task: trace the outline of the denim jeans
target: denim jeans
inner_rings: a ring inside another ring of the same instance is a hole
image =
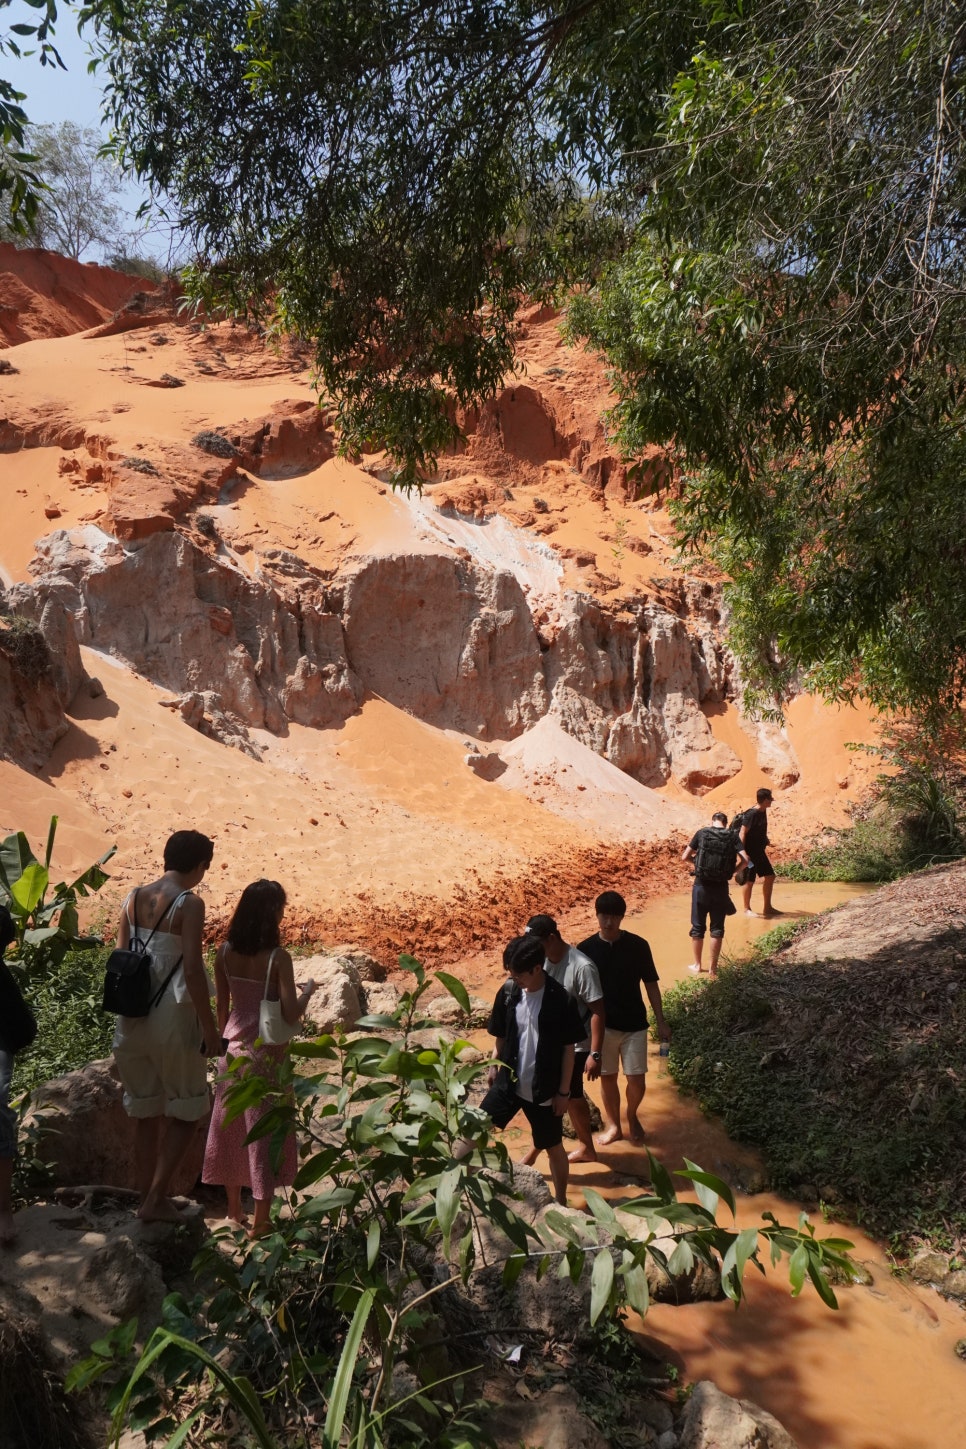
[[[9,1105],[10,1087],[14,1058],[12,1053],[0,1046],[0,1159],[13,1159],[16,1155],[17,1117]]]

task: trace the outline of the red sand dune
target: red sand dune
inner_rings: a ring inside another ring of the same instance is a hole
[[[131,276],[96,264],[81,263],[40,248],[20,249],[9,243],[0,243],[0,346],[9,346],[36,339],[66,336],[94,326],[107,320],[128,303],[134,294],[156,291],[154,284],[140,277]]]

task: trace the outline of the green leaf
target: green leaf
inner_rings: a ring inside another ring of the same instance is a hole
[[[838,1302],[831,1285],[820,1265],[810,1255],[808,1265],[808,1274],[819,1295],[828,1307],[834,1310],[838,1309]]]
[[[502,1278],[504,1288],[508,1290],[516,1283],[523,1269],[529,1261],[528,1256],[523,1254],[513,1254],[504,1263]]]
[[[672,1278],[683,1276],[691,1272],[694,1266],[694,1254],[690,1245],[685,1238],[678,1239],[667,1263],[667,1271]]]
[[[337,1212],[352,1206],[361,1197],[362,1189],[361,1185],[357,1189],[337,1187],[302,1202],[299,1209],[299,1216],[311,1218]]]
[[[587,1206],[596,1221],[611,1229],[615,1229],[619,1223],[613,1208],[601,1195],[591,1188],[585,1186],[584,1193]]]
[[[366,1242],[367,1266],[371,1272],[374,1267],[378,1257],[381,1238],[381,1228],[378,1219],[374,1218],[370,1221],[367,1231]]]
[[[733,1215],[736,1215],[736,1202],[731,1188],[724,1180],[714,1174],[706,1172],[696,1164],[685,1158],[685,1168],[677,1170],[674,1175],[689,1179],[693,1184],[699,1201],[712,1215],[716,1214],[718,1200],[723,1199],[729,1207]]]
[[[808,1269],[809,1257],[808,1250],[804,1244],[799,1244],[792,1254],[788,1266],[789,1278],[793,1297],[797,1297],[802,1291]]]
[[[361,1295],[346,1337],[330,1396],[324,1429],[323,1442],[326,1449],[337,1449],[341,1441],[350,1392],[365,1328],[375,1299],[374,1289],[367,1289]]]
[[[37,863],[23,832],[17,832],[6,837],[0,845],[0,877],[8,895],[12,893],[13,883],[18,880],[30,864]]]
[[[647,1153],[652,1189],[658,1197],[668,1202],[676,1202],[676,1195],[670,1174],[648,1148]]]
[[[448,973],[441,971],[433,973],[468,1016],[471,1012],[471,1005],[469,996],[465,986],[459,979]]]
[[[463,1176],[463,1168],[457,1167],[442,1173],[436,1193],[436,1214],[443,1237],[443,1248],[445,1255],[449,1255],[451,1232],[459,1209],[460,1201],[457,1189]]]
[[[45,866],[49,871],[58,822],[58,815],[52,815],[50,820],[46,845],[44,862]]]
[[[597,1253],[591,1276],[591,1296],[590,1319],[591,1325],[595,1324],[608,1303],[614,1279],[614,1264],[609,1248],[603,1248]]]
[[[645,1269],[640,1264],[635,1264],[626,1268],[623,1274],[624,1287],[628,1304],[643,1318],[647,1315],[650,1306],[649,1295],[649,1288]]]
[[[30,915],[42,901],[49,881],[49,872],[36,861],[28,865],[18,880],[13,881],[10,888],[13,899],[24,915]]]

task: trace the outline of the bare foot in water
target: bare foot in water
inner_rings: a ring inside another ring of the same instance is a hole
[[[759,918],[759,913],[749,909],[744,912],[746,917]]]
[[[16,1228],[12,1214],[7,1212],[0,1213],[0,1246],[5,1248],[12,1246],[16,1239]]]
[[[599,1161],[598,1156],[594,1148],[581,1144],[579,1147],[568,1153],[568,1159],[571,1163],[592,1162]]]
[[[785,912],[771,908],[761,913],[762,918],[769,919],[775,917],[782,916]]]
[[[633,1146],[644,1146],[646,1138],[645,1131],[638,1121],[629,1124],[629,1140]]]
[[[157,1222],[180,1223],[184,1221],[183,1214],[171,1199],[165,1197],[153,1200],[146,1199],[137,1212],[138,1218],[146,1222]]]
[[[532,1166],[535,1164],[539,1155],[539,1150],[535,1148],[531,1148],[521,1160],[523,1165]]]
[[[622,1139],[623,1135],[619,1127],[609,1127],[603,1133],[599,1134],[596,1140],[596,1145],[600,1147],[609,1145]]]

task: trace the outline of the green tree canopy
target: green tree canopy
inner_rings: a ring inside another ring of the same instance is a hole
[[[621,0],[426,0],[418,5],[340,0],[93,0],[86,13],[100,36],[119,148],[131,166],[177,203],[200,259],[190,282],[201,299],[264,314],[314,342],[322,385],[336,403],[346,448],[388,444],[413,483],[454,436],[453,405],[491,396],[513,361],[514,316],[520,294],[581,285],[570,326],[612,361],[619,397],[614,429],[631,459],[653,442],[675,447],[685,479],[675,511],[687,543],[711,551],[731,574],[735,634],[754,682],[775,696],[802,670],[833,695],[863,691],[889,707],[933,706],[961,699],[966,679],[962,398],[964,17],[953,0],[673,0],[664,8]]]
[[[25,145],[28,116],[20,103],[27,97],[4,76],[0,76],[0,223],[16,235],[28,234],[36,216],[40,183],[30,164],[33,159]],[[0,58],[8,56],[18,60],[34,55],[42,65],[63,65],[51,39],[57,15],[56,0],[24,0],[24,18],[0,28]],[[0,0],[0,11],[9,10],[14,0]]]

